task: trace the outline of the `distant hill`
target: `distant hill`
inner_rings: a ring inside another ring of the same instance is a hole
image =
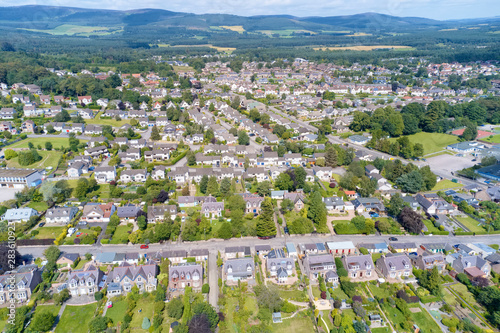
[[[144,26],[182,27],[208,30],[212,27],[227,26],[242,26],[245,31],[301,29],[313,32],[350,30],[348,31],[386,31],[397,32],[402,31],[453,27],[461,24],[500,21],[500,18],[477,19],[454,21],[441,21],[415,17],[399,17],[375,13],[366,13],[353,15],[320,17],[296,17],[288,15],[262,15],[248,17],[224,14],[203,14],[199,15],[158,9],[144,9],[123,11],[50,6],[28,5],[30,6],[6,7],[0,7],[0,26],[37,30],[52,29],[61,25],[75,25],[109,27],[122,26],[138,27]]]

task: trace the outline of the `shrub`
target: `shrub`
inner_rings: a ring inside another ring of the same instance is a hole
[[[204,294],[208,294],[210,289],[209,284],[203,284],[202,289],[202,293]]]

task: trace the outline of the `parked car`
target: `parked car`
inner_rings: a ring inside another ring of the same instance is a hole
[[[150,246],[144,244],[140,246],[140,249],[148,249],[149,247]]]
[[[375,217],[379,217],[379,214],[375,212],[371,212],[369,213],[370,217],[374,218]]]
[[[391,237],[390,236],[389,241],[397,241],[399,240],[395,237]]]
[[[45,222],[40,222],[42,223],[39,223],[38,227],[43,227],[45,224]]]

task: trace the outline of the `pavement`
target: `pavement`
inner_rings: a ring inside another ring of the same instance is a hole
[[[208,277],[210,289],[209,294],[209,303],[218,310],[218,298],[219,294],[218,279],[219,277],[217,263],[217,251],[213,250],[209,252],[208,265]]]

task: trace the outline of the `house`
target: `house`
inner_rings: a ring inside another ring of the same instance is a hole
[[[235,246],[231,247],[226,247],[224,251],[224,255],[226,259],[242,257],[249,256],[251,255],[250,247],[246,246]]]
[[[127,223],[130,222],[134,222],[139,215],[141,210],[140,211],[140,207],[130,204],[124,206],[118,207],[116,213],[118,217],[119,217],[121,222]]]
[[[342,259],[343,264],[348,273],[348,277],[353,281],[364,281],[368,280],[377,279],[377,276],[371,255],[360,255],[356,256],[344,256]]]
[[[448,145],[446,149],[454,151],[463,154],[467,154],[476,152],[481,150],[484,148],[484,144],[473,141],[468,141],[464,142],[460,142]]]
[[[174,220],[177,214],[177,209],[176,205],[152,205],[154,206],[149,206],[147,212],[147,219],[148,223],[155,223],[158,221],[163,221],[166,217],[170,217],[171,220]]]
[[[92,103],[92,97],[90,96],[78,96],[78,102],[81,104],[86,105]]]
[[[363,145],[367,144],[370,139],[369,137],[360,135],[353,135],[348,138],[348,139],[351,143],[359,145]]]
[[[115,212],[116,208],[113,203],[102,204],[96,203],[89,203],[84,206],[82,215],[81,220],[87,222],[110,222],[110,216]]]
[[[414,258],[412,258],[412,262],[413,266],[421,270],[432,270],[436,266],[440,274],[444,272],[446,266],[446,262],[444,257],[441,253],[436,254],[425,251],[423,253]]]
[[[25,187],[34,187],[40,185],[42,181],[42,175],[36,170],[28,169],[0,168],[0,188],[14,188],[21,189]]]
[[[342,255],[353,254],[357,253],[357,250],[352,241],[343,241],[341,242],[328,242],[326,243],[327,249],[330,254],[337,255]]]
[[[84,155],[90,156],[94,158],[103,155],[107,155],[108,153],[107,147],[103,145],[100,146],[92,147],[85,148]]]
[[[120,181],[125,183],[132,182],[145,182],[147,179],[147,169],[131,169],[127,170],[123,170],[121,173],[120,177]]]
[[[166,170],[167,170],[166,166],[159,165],[154,167],[151,173],[151,177],[155,180],[165,179],[166,174]]]
[[[157,285],[157,281],[156,277],[157,273],[157,264],[132,265],[126,262],[122,262],[119,266],[114,268],[109,274],[106,280],[107,290],[107,296],[110,297],[119,295],[130,292],[133,286],[137,286],[141,294],[143,291],[150,292],[156,290]]]
[[[276,282],[279,284],[287,283],[290,276],[292,276],[295,265],[294,260],[285,256],[285,252],[281,249],[273,249],[269,254],[266,261],[266,268],[268,273],[270,277],[276,279]]]
[[[172,251],[167,251],[163,252],[163,257],[169,259],[171,263],[178,263],[185,262],[185,258],[186,258],[188,254],[186,250],[170,250]]]
[[[21,131],[26,133],[34,133],[36,129],[37,126],[35,124],[32,120],[25,120],[21,125]]]
[[[246,282],[252,282],[254,279],[255,270],[254,261],[252,257],[246,258],[239,258],[229,259],[225,262],[224,266],[224,270],[226,277],[226,281],[235,283],[239,281]]]
[[[455,209],[451,204],[442,199],[429,196],[425,196],[421,194],[417,194],[415,198],[419,204],[420,204],[427,213],[432,215],[439,214],[448,214],[452,213]]]
[[[395,252],[400,253],[406,253],[417,252],[417,245],[413,242],[397,242],[399,243],[392,242],[394,243],[390,243],[390,248],[392,248]]]
[[[78,208],[74,207],[54,207],[56,208],[52,208],[48,209],[45,215],[45,219],[46,223],[50,223],[67,224],[71,222],[75,217],[78,212]]]
[[[458,273],[465,273],[469,276],[473,278],[479,276],[489,276],[491,271],[491,266],[488,261],[477,255],[471,256],[464,256],[460,255],[452,261],[451,265],[454,270]]]
[[[317,280],[319,276],[325,277],[325,282],[331,282],[335,284],[338,283],[338,276],[336,272],[336,267],[334,259],[331,254],[323,254],[319,255],[311,255],[306,257],[304,266],[306,267],[309,276],[311,280]]]
[[[10,208],[12,209],[8,209],[1,218],[1,219],[9,222],[9,224],[11,223],[15,223],[26,222],[33,216],[37,216],[39,215],[37,211],[31,208]]]
[[[395,254],[388,254],[383,256],[376,261],[376,266],[379,271],[388,279],[392,280],[405,279],[409,277],[412,273],[412,267],[410,258],[405,254],[393,255]]]
[[[34,290],[42,280],[41,275],[41,271],[37,265],[22,265],[13,270],[5,272],[4,274],[0,275],[0,304],[9,303],[23,303],[29,301]]]
[[[325,204],[325,206],[328,211],[332,213],[336,213],[341,212],[345,210],[345,203],[343,199],[339,197],[323,197],[322,199]]]
[[[366,198],[359,197],[352,201],[353,204],[356,210],[360,215],[364,212],[374,211],[378,213],[384,212],[385,211],[385,207],[382,202],[378,198],[374,197]]]
[[[420,205],[416,199],[410,195],[407,195],[403,197],[403,201],[414,211],[417,211],[420,206]]]
[[[83,162],[79,162],[81,161],[73,163],[67,168],[68,177],[73,178],[78,178],[83,174],[88,172],[88,164]]]
[[[305,197],[303,193],[299,192],[291,192],[289,193],[285,193],[283,197],[285,201],[286,199],[290,200],[294,204],[294,208],[297,212],[303,209],[304,207],[304,201]]]
[[[389,250],[387,244],[384,242],[380,242],[382,243],[360,243],[358,244],[358,248],[364,248],[370,253],[385,253],[389,252]]]
[[[80,256],[78,253],[68,253],[64,252],[63,254],[62,252],[56,263],[58,265],[66,265],[69,267],[73,266],[75,262],[76,262],[79,260]]]
[[[331,177],[332,179],[333,172],[332,168],[328,167],[321,167],[315,166],[312,168],[314,176],[319,178],[320,180],[325,181],[330,181]]]
[[[113,167],[96,167],[94,170],[94,176],[98,184],[99,183],[107,183],[115,180],[116,176],[116,169],[113,165]]]
[[[82,269],[71,271],[69,274],[68,272],[67,285],[70,292],[71,296],[94,295],[100,289],[99,285],[103,279],[104,272],[94,265],[94,262],[91,262]]]
[[[286,243],[285,248],[286,246],[286,252],[288,256],[288,257],[293,258],[298,258],[298,255],[297,250],[294,244],[295,243]]]
[[[82,117],[84,119],[90,119],[94,118],[94,114],[93,110],[89,109],[78,109],[78,115]]]
[[[1,108],[0,111],[0,119],[14,119],[14,115],[18,112],[13,108]]]
[[[253,196],[243,196],[244,200],[246,204],[246,213],[248,213],[259,214],[260,212],[261,205],[264,200],[264,198],[259,196],[255,196],[251,195]]]
[[[204,261],[208,260],[208,257],[209,253],[208,249],[191,249],[189,253],[189,257],[195,258],[196,261]]]
[[[205,217],[210,218],[220,217],[222,216],[222,212],[224,209],[224,202],[204,202],[202,205],[201,209],[201,213],[204,214]]]
[[[171,266],[169,268],[169,290],[174,291],[183,291],[187,287],[191,287],[195,290],[201,289],[203,282],[203,269],[202,265],[195,263],[187,263]]]

